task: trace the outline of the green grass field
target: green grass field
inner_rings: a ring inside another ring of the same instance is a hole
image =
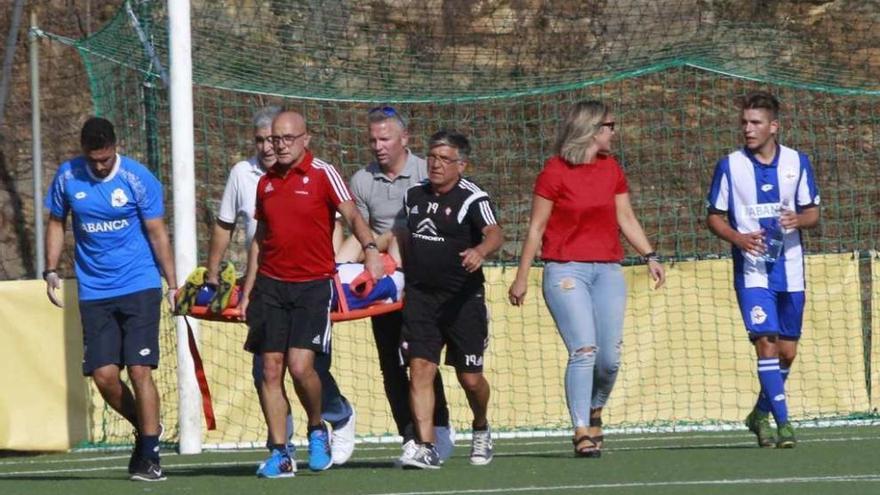
[[[467,462],[468,442],[459,440],[455,455],[438,471],[408,471],[392,468],[392,461],[399,452],[398,445],[359,444],[349,464],[317,474],[309,472],[304,465],[304,448],[299,452],[300,470],[294,479],[260,480],[254,476],[257,463],[266,455],[261,451],[210,452],[189,457],[165,453],[162,465],[169,479],[161,483],[136,483],[126,480],[127,452],[58,454],[0,458],[0,494],[99,494],[148,493],[205,495],[218,493],[428,495],[455,494],[547,494],[561,493],[681,495],[696,494],[875,494],[880,493],[880,426],[799,429],[797,448],[790,450],[758,449],[751,434],[744,432],[608,435],[602,459],[575,459],[565,437],[506,440],[496,442],[496,459],[486,467],[472,467]]]

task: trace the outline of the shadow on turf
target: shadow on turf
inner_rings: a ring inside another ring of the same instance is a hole
[[[193,466],[191,469],[184,466],[176,466],[171,469],[164,469],[166,475],[176,477],[212,476],[231,477],[255,477],[257,466],[256,462],[252,464],[227,465],[223,466]],[[388,461],[383,462],[365,461],[350,461],[343,466],[330,468],[331,471],[339,470],[360,469],[382,469],[384,468],[393,469],[392,462]],[[298,461],[298,467],[297,476],[316,474],[309,470],[305,461]]]
[[[757,445],[753,445],[720,445],[686,446],[678,446],[662,447],[655,449],[650,450],[670,450],[674,451],[701,450],[761,450]]]
[[[668,451],[686,451],[691,450],[695,451],[706,450],[739,450],[760,449],[754,445],[702,445],[688,446],[680,445],[678,446],[655,446],[640,448],[612,449],[603,449],[603,456],[609,454],[616,455],[629,452],[650,451],[655,451],[659,450]],[[545,453],[513,454],[509,454],[510,456],[517,457],[544,458],[549,459],[582,459],[569,452],[547,452]],[[495,453],[496,457],[505,457],[505,454]],[[584,462],[590,462],[590,459],[583,458]]]
[[[240,465],[212,466],[194,466],[190,468],[183,466],[176,466],[171,469],[164,469],[166,475],[170,478],[185,478],[207,476],[230,477],[255,477],[256,465],[242,464]],[[44,474],[36,475],[29,475],[1,476],[0,480],[21,481],[47,481],[54,482],[108,480],[128,481],[128,475],[121,471],[102,475],[81,475],[77,476]],[[350,461],[343,466],[331,468],[331,470],[372,469],[394,469],[392,461]],[[297,476],[311,476],[320,474],[309,471],[306,462],[300,461]]]

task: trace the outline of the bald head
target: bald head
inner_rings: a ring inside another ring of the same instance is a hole
[[[283,126],[288,127],[295,130],[297,135],[298,134],[306,131],[306,125],[304,117],[299,113],[295,111],[283,111],[278,113],[272,122],[273,132],[276,127]]]
[[[305,120],[302,115],[294,111],[285,111],[278,114],[272,122],[272,139],[277,160],[275,168],[280,172],[298,164],[302,161],[310,139],[307,130]]]

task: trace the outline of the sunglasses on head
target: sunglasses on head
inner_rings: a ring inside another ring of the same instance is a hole
[[[373,113],[380,112],[387,116],[392,117],[396,117],[400,118],[400,116],[396,109],[390,106],[378,106],[371,109],[367,112],[371,114]]]

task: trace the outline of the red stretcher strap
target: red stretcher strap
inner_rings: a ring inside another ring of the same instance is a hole
[[[192,328],[185,315],[184,320],[186,324],[188,332],[188,344],[191,355],[193,359],[195,373],[201,394],[203,410],[208,430],[216,430],[216,422],[212,404],[212,400],[204,369],[202,360],[197,346]]]
[[[338,311],[343,313],[347,313],[349,308],[347,302],[341,281],[337,272],[333,278],[334,286],[336,291],[338,304]]]

